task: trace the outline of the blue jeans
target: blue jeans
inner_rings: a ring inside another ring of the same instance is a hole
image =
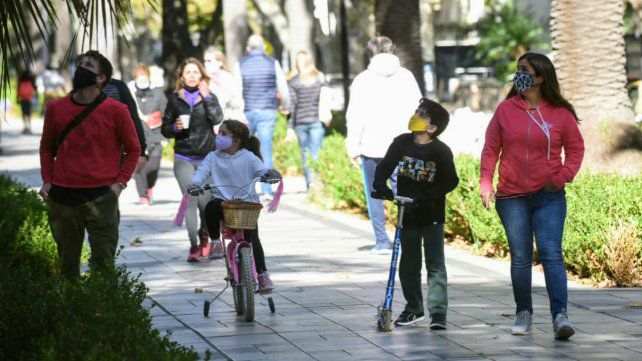
[[[567,277],[562,255],[562,240],[567,207],[564,189],[552,192],[542,190],[530,195],[512,198],[498,198],[496,202],[496,208],[504,227],[509,244],[511,256],[511,277],[514,296],[516,304],[516,312],[526,310],[533,314],[531,292],[533,248],[533,235],[537,245],[538,254],[544,269],[547,292],[549,297],[551,313],[553,317],[563,309],[567,307]]]
[[[386,223],[385,216],[385,211],[383,201],[379,199],[375,199],[370,196],[372,191],[376,168],[382,158],[371,158],[362,155],[361,158],[363,174],[364,190],[366,194],[366,199],[369,217],[375,234],[376,242],[391,242],[385,228]],[[389,179],[391,183],[393,191],[396,195],[396,185],[397,175],[396,170]]]
[[[306,181],[306,186],[308,189],[312,180],[312,170],[308,163],[307,154],[310,153],[312,160],[317,160],[319,155],[319,151],[322,145],[324,134],[325,136],[325,130],[322,123],[318,122],[313,124],[308,124],[298,125],[294,128],[296,132],[298,139],[302,157],[303,170]]]
[[[269,168],[273,167],[272,157],[273,135],[275,127],[277,115],[277,111],[274,109],[267,109],[265,110],[254,110],[246,112],[245,113],[249,123],[250,136],[255,134],[255,133],[260,142],[260,150],[265,166]],[[271,186],[265,183],[261,183],[262,193],[273,195],[273,193]]]

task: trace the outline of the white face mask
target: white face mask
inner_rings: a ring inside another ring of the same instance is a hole
[[[140,76],[135,78],[135,84],[138,89],[148,89],[150,86],[150,81],[148,77],[144,76]]]

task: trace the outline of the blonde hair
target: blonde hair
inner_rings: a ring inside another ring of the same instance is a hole
[[[222,63],[221,69],[222,69],[230,73],[232,72],[231,68],[230,68],[225,55],[222,51],[215,47],[211,46],[205,50],[204,54],[209,54],[213,55],[216,60]]]
[[[315,67],[314,61],[310,53],[302,50],[296,53],[295,59],[295,66],[298,73],[299,79],[303,84],[309,85],[321,80],[323,74]]]
[[[180,90],[184,84],[182,79],[182,75],[186,66],[190,64],[193,64],[197,66],[201,74],[202,80],[203,80],[209,83],[210,79],[202,63],[195,58],[189,57],[182,62],[178,69],[177,73],[176,82],[176,86],[175,90]]]
[[[144,64],[143,63],[139,63],[132,71],[132,77],[135,78],[140,74],[143,73],[149,77],[151,73],[150,72],[149,68]]]

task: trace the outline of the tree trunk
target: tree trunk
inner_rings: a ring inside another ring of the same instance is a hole
[[[421,22],[419,8],[419,0],[381,0],[376,3],[375,13],[378,32],[382,35],[388,36],[395,44],[397,48],[397,53],[403,66],[407,68],[413,73],[423,94],[424,91],[423,64],[422,55],[421,32]]]
[[[631,148],[642,149],[642,137],[639,130],[633,122],[634,117],[625,87],[626,82],[625,65],[626,61],[625,52],[623,20],[624,8],[622,1],[585,0],[554,0],[552,4],[551,25],[556,67],[562,92],[575,107],[582,124],[582,130],[586,143],[588,165],[598,169],[604,169],[603,165],[614,166],[618,171],[630,169],[632,157],[637,157],[641,154]],[[614,161],[622,154],[626,159],[618,163]]]
[[[176,72],[181,62],[188,57],[193,56],[199,57],[198,49],[193,46],[189,35],[187,9],[187,0],[162,0],[162,42],[163,46],[162,55],[162,67],[164,71],[165,90],[170,93],[174,88],[176,77]]]
[[[228,63],[233,67],[243,55],[245,51],[245,47],[248,35],[247,14],[247,6],[245,1],[235,0],[223,0],[223,6],[224,29],[225,39],[225,47]]]
[[[287,61],[290,47],[291,44],[290,39],[289,24],[288,20],[277,1],[273,0],[252,0],[256,7],[264,17],[268,19],[277,35],[280,42],[283,47],[281,54],[274,54],[275,58],[279,59],[284,62]]]
[[[306,0],[287,0],[285,6],[287,16],[289,20],[290,57],[291,68],[295,68],[295,56],[298,51],[306,51],[311,54],[313,58],[316,56],[314,49],[313,32],[314,26],[312,14],[306,3]]]

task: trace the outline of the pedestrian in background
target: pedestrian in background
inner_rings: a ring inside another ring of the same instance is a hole
[[[153,202],[153,188],[157,179],[161,161],[164,138],[161,133],[162,115],[167,104],[167,99],[162,88],[157,87],[151,88],[150,73],[149,68],[144,64],[139,64],[132,72],[133,79],[128,85],[132,94],[134,94],[137,105],[138,112],[143,124],[147,146],[147,162],[143,165],[137,167],[134,177],[141,205],[151,205]]]
[[[146,148],[147,146],[145,136],[144,128],[142,124],[137,107],[136,102],[126,83],[119,79],[112,78],[104,88],[103,91],[106,95],[126,105],[130,113],[130,117],[134,124],[141,148],[141,153],[136,167],[144,167],[147,161]]]
[[[32,134],[31,124],[32,106],[37,98],[37,90],[34,76],[30,71],[26,70],[20,73],[18,80],[17,99],[21,107],[24,125],[22,134]]]
[[[46,113],[46,105],[49,101],[63,97],[66,95],[65,82],[59,71],[53,65],[49,64],[41,75],[37,78],[36,83],[38,88],[43,94],[42,116]]]
[[[305,51],[301,51],[296,54],[295,63],[297,73],[288,83],[291,100],[286,141],[292,141],[297,137],[301,151],[304,175],[306,182],[306,190],[309,190],[313,179],[309,156],[312,161],[317,160],[325,133],[325,127],[321,121],[319,108],[320,102],[321,89],[328,84],[323,73],[317,69],[311,55]]]
[[[236,78],[237,87],[241,92],[244,103],[244,109],[251,135],[256,135],[261,145],[260,151],[263,156],[263,160],[267,168],[273,168],[272,150],[273,137],[277,116],[277,95],[280,99],[282,111],[287,113],[289,106],[289,94],[286,77],[278,61],[265,53],[265,46],[264,39],[259,35],[254,34],[248,38],[247,53],[239,62],[235,69],[234,74]],[[274,195],[270,184],[261,183],[264,198],[270,198]]]
[[[216,96],[223,112],[224,119],[232,119],[246,122],[243,107],[244,107],[242,94],[235,81],[224,54],[215,47],[210,47],[205,50],[204,57],[204,66],[210,78],[209,87],[210,91]]]
[[[196,58],[188,58],[183,61],[178,70],[177,76],[176,89],[170,96],[164,113],[161,131],[166,138],[175,138],[174,151],[174,174],[183,195],[186,191],[191,179],[201,163],[210,152],[215,150],[215,135],[212,128],[223,121],[223,113],[216,97],[209,90],[209,77],[203,65]],[[202,257],[208,257],[210,252],[209,238],[203,213],[209,199],[208,195],[204,194],[199,196],[190,196],[188,209],[185,214],[185,219],[190,245],[187,261],[192,262],[198,261]]]
[[[512,335],[524,335],[531,331],[533,310],[531,294],[532,281],[533,237],[537,245],[538,256],[543,266],[553,323],[554,337],[558,339],[569,339],[575,332],[567,316],[568,293],[566,272],[562,252],[563,233],[567,209],[564,186],[572,181],[579,170],[584,156],[584,144],[574,107],[562,96],[554,65],[544,54],[526,53],[518,59],[518,70],[514,77],[513,85],[506,99],[499,105],[487,128],[485,142],[481,157],[481,167],[480,190],[483,204],[487,209],[491,209],[491,201],[496,200],[496,209],[504,226],[511,255],[511,278],[516,307],[516,314]],[[499,160],[499,182],[495,193],[493,181],[496,165]]]
[[[82,247],[87,231],[91,254],[90,264],[92,271],[109,269],[113,264],[119,237],[118,199],[134,171],[140,152],[140,146],[133,123],[126,106],[106,96],[102,91],[112,76],[113,69],[111,63],[101,54],[96,51],[89,51],[81,56],[73,81],[74,89],[68,96],[49,102],[40,145],[40,159],[43,184],[39,194],[47,201],[49,222],[61,262],[61,274],[72,279],[79,277]],[[126,156],[121,163],[121,154],[124,149]],[[73,123],[75,127],[67,128]]]
[[[370,63],[366,70],[356,76],[351,86],[351,95],[346,114],[347,135],[346,140],[346,150],[354,165],[362,168],[365,195],[369,214],[377,243],[372,250],[372,254],[391,254],[392,245],[385,228],[385,213],[383,201],[371,197],[376,167],[384,156],[389,146],[395,137],[406,132],[407,121],[414,113],[417,102],[422,98],[420,89],[412,73],[400,65],[399,59],[395,54],[396,48],[392,41],[384,36],[375,36],[368,42],[367,47]],[[396,171],[390,178],[393,191],[396,192]]]

